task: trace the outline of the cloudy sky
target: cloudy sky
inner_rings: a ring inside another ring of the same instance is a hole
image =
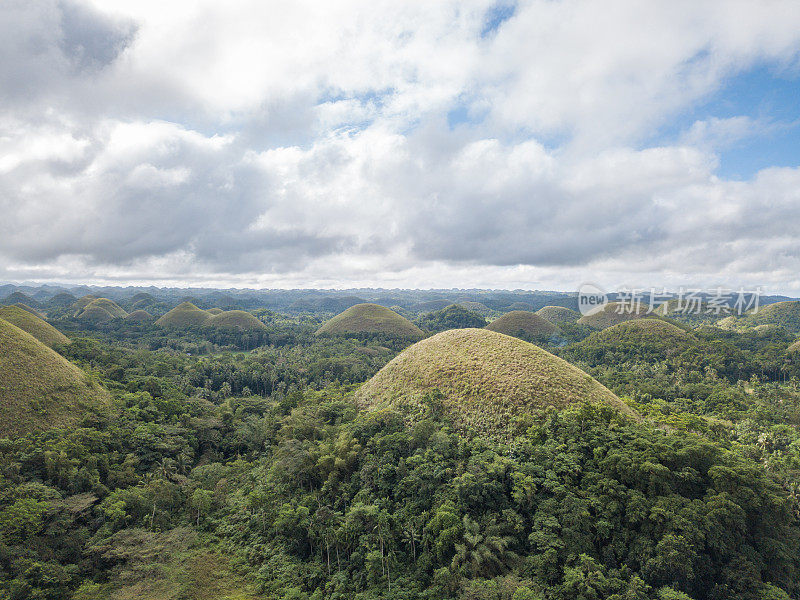
[[[0,5],[0,281],[57,281],[269,287],[463,287],[573,289],[586,280],[606,285],[762,285],[769,290],[800,293],[800,14],[795,0],[543,1],[299,1],[1,0]]]

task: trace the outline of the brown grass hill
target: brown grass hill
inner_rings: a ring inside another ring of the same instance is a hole
[[[128,314],[125,318],[125,322],[135,322],[142,323],[149,322],[153,320],[153,316],[148,312],[144,310],[140,309],[132,312]]]
[[[499,317],[487,325],[485,329],[528,340],[544,340],[548,339],[559,332],[559,328],[551,322],[532,312],[528,311],[512,311]]]
[[[68,427],[77,425],[87,411],[110,406],[110,398],[107,392],[91,382],[84,372],[28,333],[0,318],[0,436],[17,436],[54,427]]]
[[[516,417],[538,414],[549,407],[560,409],[577,402],[592,401],[606,403],[621,412],[635,417],[636,413],[605,387],[578,368],[534,345],[516,338],[484,329],[456,329],[443,332],[414,344],[399,354],[356,392],[356,402],[369,410],[394,409],[409,414],[412,420],[424,413],[432,399],[462,428],[482,434],[508,437]]]
[[[366,303],[353,306],[326,322],[315,334],[320,335],[384,334],[394,336],[408,338],[419,338],[425,334],[415,325],[405,318],[388,308],[375,304]]]
[[[0,307],[0,318],[23,330],[44,344],[49,347],[60,344],[66,344],[70,343],[70,339],[50,324],[30,312],[23,309],[17,306],[8,306],[4,307]]]
[[[218,308],[214,307],[216,308],[211,308],[206,310],[209,314],[214,315],[218,315],[225,311],[220,308]]]
[[[682,353],[690,347],[697,345],[699,341],[692,333],[664,320],[647,318],[627,321],[593,333],[589,337],[575,345],[574,350],[590,354],[590,362],[601,361],[609,353],[621,354],[628,357],[649,360],[662,360],[670,356]]]
[[[205,325],[212,315],[189,302],[183,302],[155,321],[156,325],[164,327],[185,328],[200,327]]]
[[[205,326],[221,330],[242,331],[264,331],[268,329],[257,317],[245,311],[237,310],[226,311],[213,315],[206,321]]]
[[[581,314],[568,308],[559,306],[545,306],[534,313],[555,325],[559,325],[565,323],[575,323],[581,318]]]
[[[648,307],[643,304],[637,310],[630,312],[631,307],[615,302],[610,302],[604,306],[601,310],[593,314],[583,316],[576,322],[580,325],[584,325],[598,329],[604,329],[626,321],[648,317],[647,313]]]

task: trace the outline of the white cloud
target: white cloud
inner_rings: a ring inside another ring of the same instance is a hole
[[[798,169],[766,169],[750,181],[730,182],[716,176],[719,149],[769,130],[773,123],[747,116],[700,119],[672,145],[646,146],[660,126],[719,88],[732,75],[757,64],[793,65],[800,49],[800,16],[790,2],[520,2],[513,16],[486,38],[480,36],[491,1],[276,3],[255,1],[175,3],[105,1],[91,4],[13,1],[0,10],[0,212],[0,278],[116,279],[232,282],[269,285],[354,284],[548,286],[635,273],[656,279],[731,279],[793,285],[799,247],[793,230],[800,214]],[[456,108],[473,119],[451,130],[446,116]]]

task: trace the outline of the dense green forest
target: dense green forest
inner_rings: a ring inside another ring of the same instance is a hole
[[[51,311],[49,322],[72,339],[53,348],[112,394],[112,406],[87,408],[75,426],[42,430],[0,440],[0,598],[97,600],[113,598],[284,599],[358,598],[509,600],[704,600],[800,598],[800,362],[787,349],[796,338],[785,326],[734,330],[662,320],[636,330],[619,326],[601,331],[563,323],[561,336],[542,346],[594,376],[643,418],[632,418],[604,404],[587,402],[520,415],[511,438],[496,438],[460,428],[435,390],[424,397],[421,415],[410,422],[400,409],[366,410],[353,401],[356,389],[414,341],[390,334],[314,335],[332,312],[301,314],[253,309],[264,329],[245,331],[193,326],[180,329],[116,318],[88,324],[68,309]],[[427,331],[484,325],[485,319],[458,306],[414,318]],[[153,311],[163,315],[176,303]]]

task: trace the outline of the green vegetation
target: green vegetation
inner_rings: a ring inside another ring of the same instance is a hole
[[[367,303],[354,305],[328,321],[317,331],[317,335],[382,334],[399,337],[414,338],[423,337],[423,333],[418,327],[400,315],[390,309],[380,305]]]
[[[44,319],[45,315],[33,308],[23,303],[17,303],[12,306],[26,311],[40,319]]]
[[[206,311],[207,312],[212,315],[218,315],[224,312],[222,309],[218,308],[211,308]]]
[[[225,330],[248,331],[266,331],[267,327],[257,318],[250,313],[239,310],[233,310],[212,314],[212,317],[205,322],[205,326]]]
[[[70,342],[69,338],[54,327],[34,314],[15,305],[11,306],[0,307],[0,318],[30,334],[39,341],[50,347],[59,344],[66,344]]]
[[[0,318],[0,436],[20,435],[33,431],[53,427],[63,427],[77,424],[89,410],[101,408],[109,402],[108,394],[92,381],[84,372],[28,333]]]
[[[759,308],[757,312],[748,313],[737,319],[736,320],[739,325],[751,326],[768,325],[778,325],[790,332],[796,334],[800,333],[800,301],[786,301],[767,305]]]
[[[103,323],[111,320],[115,318],[110,312],[101,306],[87,306],[76,315],[77,319],[86,323],[91,324]]]
[[[371,410],[391,408],[412,412],[417,416],[431,410],[431,404],[440,405],[463,430],[474,430],[480,434],[507,435],[512,431],[515,423],[550,407],[563,408],[575,402],[590,401],[604,402],[629,416],[634,413],[611,392],[576,367],[542,349],[519,339],[491,331],[475,329],[458,329],[444,332],[417,343],[402,352],[359,389],[356,400]]]
[[[193,290],[203,307],[237,305],[261,325],[256,331],[208,326],[217,317],[192,305],[202,323],[171,328],[121,317],[90,324],[66,306],[46,303],[50,322],[73,339],[55,352],[12,324],[0,320],[0,428],[0,524],[0,600],[323,600],[800,600],[800,364],[790,323],[749,323],[730,331],[702,322],[695,329],[660,318],[630,320],[599,331],[568,321],[542,348],[486,329],[453,329],[418,342],[386,333],[315,335],[333,307],[363,295],[411,308],[433,296],[397,290],[386,294],[281,291],[284,312],[258,307],[245,293]],[[495,312],[519,299],[536,306],[557,305],[564,297],[519,293],[442,290],[454,302],[479,300]],[[134,300],[112,289],[69,289],[75,293],[114,297],[125,309],[144,301],[160,316],[188,291],[155,290]],[[460,325],[459,309],[435,326]]]
[[[183,302],[155,321],[156,325],[163,327],[176,328],[189,328],[204,326],[212,316],[208,313],[190,302]]]
[[[576,323],[581,318],[581,314],[576,311],[560,306],[546,306],[536,311],[536,314],[556,325],[560,325],[564,323]]]
[[[580,325],[585,325],[597,329],[604,329],[625,321],[647,317],[647,306],[643,305],[637,306],[625,305],[615,302],[609,302],[601,310],[593,314],[583,316],[576,322]]]
[[[486,320],[482,316],[459,305],[453,304],[440,310],[424,315],[417,320],[417,323],[422,329],[433,332],[439,332],[451,329],[468,328],[478,328],[486,326]]]
[[[671,355],[683,353],[689,348],[699,343],[696,337],[683,329],[663,320],[653,319],[638,319],[621,323],[592,334],[578,345],[579,348],[590,349],[600,357],[604,357],[609,353],[622,353],[626,355],[634,355],[641,358],[652,358],[665,359]]]
[[[487,325],[486,329],[527,340],[529,341],[538,340],[547,340],[559,332],[559,328],[549,321],[535,313],[527,311],[512,311],[501,316]]]
[[[73,306],[76,315],[78,314],[92,302],[97,299],[97,296],[91,295],[86,295],[76,300]]]
[[[460,306],[468,310],[476,313],[483,316],[486,316],[492,313],[492,310],[484,304],[479,302],[471,301],[462,301],[457,303]]]

